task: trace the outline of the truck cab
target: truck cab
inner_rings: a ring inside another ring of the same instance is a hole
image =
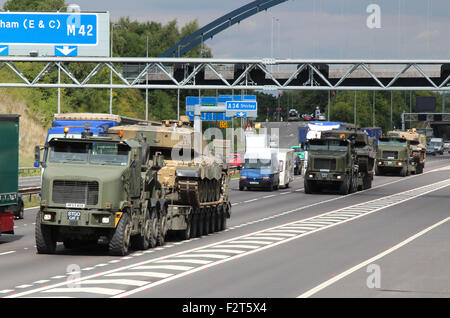
[[[36,225],[36,245],[39,253],[55,253],[56,242],[63,242],[66,247],[70,248],[77,244],[96,243],[100,240],[108,242],[111,254],[116,255],[126,254],[129,242],[125,242],[126,248],[120,247],[120,251],[116,251],[118,245],[114,240],[122,218],[126,218],[131,224],[128,235],[136,235],[141,230],[142,218],[146,208],[147,200],[143,205],[140,200],[142,195],[142,191],[146,191],[146,187],[142,187],[141,167],[145,162],[148,149],[143,149],[142,144],[134,140],[119,140],[107,137],[88,137],[78,139],[66,138],[53,138],[46,145],[46,149],[43,160],[40,164],[45,168],[42,177],[42,186],[40,210],[37,216]],[[40,160],[40,149],[36,146],[36,160]],[[155,184],[156,172],[152,174],[144,176],[146,180],[153,176]],[[156,195],[151,191],[146,198],[150,199]]]
[[[411,141],[399,136],[384,136],[379,138],[377,155],[376,160],[376,169],[375,171],[376,175],[382,175],[386,173],[393,173],[402,176],[406,176],[416,171],[416,164],[413,157]]]

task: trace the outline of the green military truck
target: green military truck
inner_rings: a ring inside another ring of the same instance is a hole
[[[177,129],[170,124],[164,126],[148,124],[142,125],[133,125],[110,128],[107,137],[95,136],[87,128],[80,138],[53,138],[46,144],[42,162],[40,148],[36,146],[36,159],[45,168],[42,177],[42,192],[40,210],[37,215],[35,236],[38,253],[56,253],[56,242],[63,242],[66,248],[76,248],[80,246],[94,243],[107,245],[111,255],[126,255],[130,249],[145,249],[164,244],[168,231],[176,232],[186,239],[224,229],[230,214],[230,204],[228,198],[228,172],[220,166],[214,166],[203,161],[198,164],[193,162],[170,160],[171,153],[180,151],[174,143],[172,134],[176,131],[181,132],[181,136],[193,136],[193,129],[181,127]],[[178,126],[186,126],[180,122]],[[191,148],[185,148],[189,153]]]
[[[2,178],[2,182],[0,182],[0,234],[3,233],[14,234],[14,212],[17,208],[20,202],[18,190],[18,177],[19,145],[19,121],[20,115],[12,114],[0,114],[0,163],[0,174]]]
[[[138,249],[147,249],[157,244],[161,219],[166,212],[166,205],[163,199],[162,189],[157,180],[157,171],[163,164],[162,158],[156,154],[150,158],[148,146],[135,140],[122,140],[118,135],[114,137],[95,137],[87,130],[80,139],[70,138],[53,138],[46,144],[42,162],[39,146],[36,147],[36,159],[45,169],[42,176],[40,211],[36,215],[35,236],[37,252],[51,254],[56,252],[56,243],[63,241],[65,248],[74,248],[88,244],[106,242],[111,255],[127,255],[130,247]]]
[[[379,138],[375,171],[376,175],[382,175],[387,173],[391,173],[405,177],[411,174],[411,173],[418,174],[422,173],[425,166],[426,152],[426,144],[425,136],[419,134],[414,130],[409,130],[405,131],[389,131],[386,135]]]
[[[304,190],[306,194],[318,192],[325,188],[333,188],[338,190],[340,194],[344,195],[361,190],[371,188],[373,178],[376,153],[374,148],[372,139],[368,137],[366,133],[358,129],[356,130],[338,130],[324,131],[319,139],[311,139],[305,143],[305,147],[308,152],[308,159],[307,168],[304,177]]]

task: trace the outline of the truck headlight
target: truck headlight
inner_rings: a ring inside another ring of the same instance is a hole
[[[45,221],[51,221],[52,219],[52,214],[44,214],[43,219]]]
[[[313,174],[309,174],[308,176],[309,178],[313,178],[315,176]]]
[[[339,180],[342,178],[341,174],[340,176],[339,174],[336,178]]]
[[[397,164],[398,166],[402,166],[402,162],[400,161],[398,161]]]
[[[104,224],[109,224],[110,222],[110,217],[102,217],[101,221],[103,225]]]

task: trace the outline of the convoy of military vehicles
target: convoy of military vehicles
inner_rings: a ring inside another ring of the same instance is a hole
[[[40,211],[36,215],[35,238],[38,253],[56,253],[57,242],[62,242],[67,249],[93,244],[100,244],[106,247],[111,255],[127,255],[131,249],[143,250],[164,244],[169,233],[177,234],[182,240],[224,230],[232,212],[229,196],[230,169],[220,149],[210,148],[191,127],[188,117],[160,122],[136,120],[124,117],[98,114],[66,114],[56,117],[43,148],[36,145],[35,158],[42,170]],[[427,153],[426,138],[414,129],[403,131],[390,131],[381,137],[381,128],[358,128],[349,124],[323,122],[318,129],[299,128],[299,144],[291,148],[302,157],[299,166],[292,164],[292,169],[304,175],[304,192],[308,194],[332,188],[342,195],[371,188],[374,175],[393,174],[404,176],[423,173]],[[3,160],[14,166],[2,166],[2,174],[8,179],[1,185],[0,220],[0,233],[14,233],[14,209],[20,205],[18,186],[18,115],[0,115],[0,126],[3,136],[2,155],[15,160]],[[216,140],[213,145],[222,144]]]

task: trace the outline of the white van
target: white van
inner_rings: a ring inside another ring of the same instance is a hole
[[[294,181],[294,153],[293,149],[278,149],[277,156],[279,164],[279,186],[284,186],[282,187],[288,188],[290,182]]]

